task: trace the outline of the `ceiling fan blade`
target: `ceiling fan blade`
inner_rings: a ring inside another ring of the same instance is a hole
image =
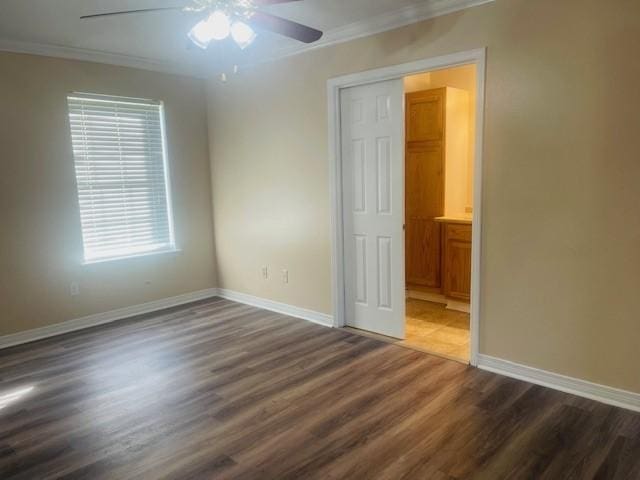
[[[267,6],[276,4],[289,3],[297,1],[301,1],[299,0],[254,0],[254,3],[259,6]]]
[[[296,22],[263,12],[258,11],[251,18],[250,23],[257,28],[280,34],[300,41],[306,43],[312,43],[322,38],[323,32]]]
[[[161,11],[181,11],[185,7],[160,7],[162,8],[143,9],[123,11],[112,12],[81,16],[80,18],[83,19],[111,16],[124,15],[142,13]]]

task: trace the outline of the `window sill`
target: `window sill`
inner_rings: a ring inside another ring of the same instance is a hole
[[[158,250],[152,251],[129,255],[125,255],[116,257],[110,257],[101,259],[97,259],[85,261],[81,262],[83,266],[88,266],[96,264],[108,263],[113,262],[146,257],[163,255],[172,254],[177,254],[182,252],[182,250],[178,248],[171,248],[173,249]]]

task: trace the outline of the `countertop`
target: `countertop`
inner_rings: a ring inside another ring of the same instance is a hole
[[[472,215],[470,214],[466,215],[462,214],[460,215],[455,215],[445,216],[434,218],[434,221],[444,223],[471,224],[472,224]]]

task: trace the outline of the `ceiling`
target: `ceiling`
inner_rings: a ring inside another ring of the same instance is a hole
[[[185,36],[194,23],[193,17],[179,12],[159,12],[86,20],[80,20],[79,16],[111,11],[183,5],[184,0],[0,0],[0,50],[10,50],[100,61],[111,63],[201,74],[215,73],[228,69],[229,65],[250,63],[297,51],[304,44],[269,33],[262,33],[251,47],[242,53],[233,43],[220,42],[205,52],[191,45]],[[324,31],[323,43],[331,43],[367,33],[368,27],[381,31],[449,11],[488,1],[484,0],[305,0],[268,7],[269,12],[306,24]]]

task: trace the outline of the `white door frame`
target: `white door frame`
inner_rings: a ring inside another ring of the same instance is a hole
[[[345,306],[343,238],[341,131],[340,120],[340,90],[359,85],[401,78],[413,74],[475,63],[477,71],[476,128],[474,170],[474,205],[473,214],[471,296],[470,331],[470,364],[477,367],[479,350],[481,254],[482,222],[482,176],[484,125],[486,56],[486,47],[473,50],[435,57],[404,64],[381,68],[333,78],[328,80],[328,117],[330,177],[332,236],[332,282],[334,327],[345,327]]]

